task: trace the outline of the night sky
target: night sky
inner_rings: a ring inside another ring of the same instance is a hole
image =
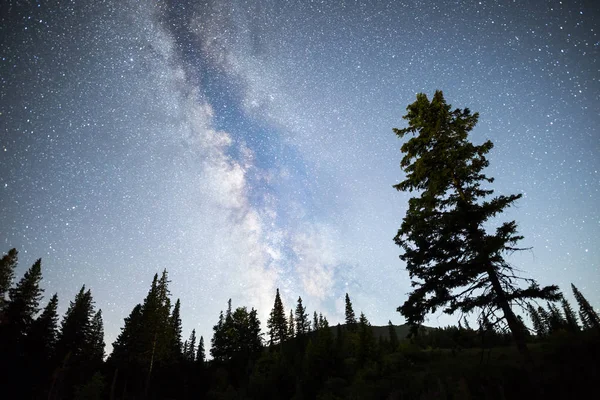
[[[42,257],[44,306],[51,294],[58,291],[61,313],[84,282],[92,291],[97,307],[103,310],[107,344],[112,343],[130,310],[146,296],[153,274],[167,268],[173,298],[181,298],[185,338],[194,327],[209,343],[219,313],[231,296],[234,306],[256,307],[264,323],[278,286],[288,311],[301,295],[309,312],[322,311],[333,325],[342,320],[344,293],[349,292],[357,313],[363,310],[374,325],[405,322],[395,308],[403,303],[411,286],[393,238],[406,211],[409,194],[395,191],[391,186],[404,178],[399,166],[401,141],[391,131],[406,124],[401,117],[418,92],[432,93],[440,88],[451,105],[480,112],[480,122],[472,133],[475,143],[490,139],[496,144],[489,156],[496,194],[523,193],[523,198],[502,219],[516,219],[530,251],[509,257],[509,262],[543,284],[558,284],[567,292],[572,281],[596,307],[600,302],[600,7],[596,1],[254,1],[2,1],[0,20],[0,253],[15,247],[21,252],[17,278],[38,258]],[[433,326],[456,322],[456,318],[435,313],[426,322]]]

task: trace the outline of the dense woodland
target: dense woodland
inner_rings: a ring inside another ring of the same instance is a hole
[[[522,277],[503,257],[520,249],[516,221],[505,222],[490,232],[489,223],[522,196],[493,196],[492,179],[483,174],[492,142],[474,145],[467,138],[479,118],[467,108],[452,110],[439,90],[431,101],[422,93],[407,109],[408,128],[394,130],[399,137],[411,136],[400,148],[404,156],[400,164],[407,178],[395,186],[397,190],[415,192],[394,242],[400,247],[413,289],[398,310],[406,319],[408,325],[373,327],[364,313],[356,314],[349,294],[345,298],[345,321],[334,326],[319,311],[308,312],[300,297],[294,306],[284,305],[278,289],[267,321],[259,321],[257,310],[231,303],[215,319],[212,338],[197,337],[196,331],[182,333],[181,302],[171,297],[167,270],[155,275],[147,295],[126,317],[110,354],[106,356],[101,310],[96,310],[91,290],[83,286],[60,319],[57,314],[59,295],[43,296],[41,259],[37,261],[14,283],[19,252],[13,248],[0,259],[0,398],[10,399],[439,399],[583,398],[597,391],[595,385],[600,376],[600,317],[575,285],[570,286],[577,305],[571,305],[555,285],[540,287],[534,280]],[[423,326],[426,316],[439,310],[457,316],[457,326],[434,328]]]
[[[542,305],[530,304],[527,319],[527,343],[533,352],[536,366],[533,371],[527,370],[515,348],[511,334],[483,320],[474,328],[465,320],[457,326],[434,328],[422,326],[414,333],[406,326],[372,327],[364,313],[356,314],[350,298],[346,293],[345,322],[334,326],[320,313],[307,311],[299,297],[293,309],[286,311],[277,290],[265,333],[254,309],[229,304],[216,318],[209,344],[194,331],[184,334],[179,313],[181,302],[170,297],[167,271],[155,275],[145,299],[131,310],[107,358],[104,352],[102,311],[95,309],[91,291],[82,286],[61,319],[57,313],[58,299],[56,293],[43,302],[41,260],[36,261],[20,280],[11,285],[18,254],[13,248],[1,259],[1,312],[2,398],[67,399],[263,399],[343,399],[482,398],[497,399],[528,396],[582,393],[590,387],[592,378],[597,377],[600,352],[600,318],[580,291],[571,286],[578,307],[573,307],[566,299]]]

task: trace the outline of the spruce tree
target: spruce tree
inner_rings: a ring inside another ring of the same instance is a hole
[[[11,286],[14,276],[14,271],[17,265],[18,261],[18,252],[15,247],[7,252],[0,260],[0,318],[3,308],[5,307],[6,297]],[[1,323],[1,317],[0,320]]]
[[[544,324],[544,328],[546,333],[549,334],[553,333],[553,327],[550,313],[542,307],[538,306],[537,312]]]
[[[187,349],[187,353],[184,354],[186,359],[190,362],[194,362],[195,361],[196,353],[196,334],[195,329],[193,329],[190,336],[189,340],[187,342],[188,344]]]
[[[552,332],[556,332],[562,329],[566,326],[566,322],[557,306],[555,304],[548,302],[547,305],[548,309],[550,329]]]
[[[211,340],[211,346],[210,353],[214,360],[219,361],[223,361],[226,355],[225,342],[226,340],[224,326],[224,315],[221,310],[217,324],[213,326],[213,336]]]
[[[120,365],[129,365],[136,362],[141,356],[143,349],[140,345],[141,343],[140,339],[142,327],[142,304],[137,304],[130,313],[129,316],[124,319],[124,325],[121,329],[120,333],[113,344],[113,351],[110,356],[110,359]]]
[[[581,318],[583,325],[587,328],[591,328],[600,329],[600,317],[580,291],[571,283],[571,287],[575,298],[579,306],[579,310]]]
[[[566,326],[571,332],[575,332],[579,331],[579,327],[576,315],[569,302],[563,297],[561,303],[562,308],[565,318],[566,322]]]
[[[84,285],[76,295],[74,300],[71,301],[61,324],[61,328],[57,345],[58,356],[61,363],[66,358],[78,358],[85,354],[89,357],[90,343],[90,339],[92,334],[93,300],[91,291],[86,289]]]
[[[308,313],[306,313],[306,308],[303,306],[301,297],[299,297],[297,303],[295,313],[296,333],[299,337],[310,331],[310,322]]]
[[[275,344],[283,343],[287,338],[288,334],[287,323],[284,309],[283,304],[280,297],[279,289],[277,289],[273,308],[270,314],[270,316],[267,322],[267,328],[269,329],[270,343]]]
[[[54,294],[38,318],[32,324],[28,337],[28,352],[35,355],[36,359],[46,361],[50,359],[54,352],[57,340],[58,330],[58,316],[57,312],[58,302],[58,295]]]
[[[349,330],[354,331],[356,327],[356,319],[352,304],[348,294],[347,292],[345,295],[345,323]]]
[[[100,308],[94,315],[91,321],[89,342],[90,360],[95,363],[99,365],[104,360],[105,352],[104,331],[102,315],[102,311]]]
[[[492,315],[499,312],[511,331],[518,348],[527,361],[531,361],[524,337],[512,308],[514,304],[523,304],[527,299],[536,298],[558,300],[557,286],[540,288],[534,280],[516,277],[514,268],[504,259],[504,255],[520,249],[516,244],[523,238],[517,234],[516,222],[505,222],[493,232],[488,232],[486,226],[491,218],[500,214],[522,196],[516,195],[490,197],[494,191],[483,187],[494,181],[482,173],[489,163],[485,156],[493,147],[491,140],[476,146],[468,140],[468,135],[478,121],[478,115],[466,108],[452,111],[440,90],[436,92],[431,102],[424,93],[418,94],[416,102],[408,106],[404,119],[408,120],[408,128],[393,130],[401,139],[410,134],[415,135],[403,144],[401,150],[405,154],[400,164],[406,174],[406,179],[393,187],[400,191],[417,191],[420,195],[409,200],[408,211],[394,240],[403,250],[401,258],[406,264],[414,289],[399,310],[414,328],[424,321],[425,315],[440,308],[449,315],[458,310],[466,314],[478,309]],[[524,289],[516,285],[519,280],[529,286]]]
[[[177,299],[170,318],[170,323],[172,346],[172,350],[175,357],[178,358],[185,355],[182,349],[182,323],[180,315],[180,299]]]
[[[35,316],[39,310],[39,303],[42,298],[43,289],[41,289],[39,285],[42,278],[41,269],[41,259],[38,259],[25,273],[19,282],[14,287],[9,289],[9,301],[5,308],[5,315],[4,319],[9,325],[12,333],[11,336],[19,341],[26,335],[33,322]]]
[[[288,322],[288,337],[290,338],[294,338],[296,335],[295,331],[295,327],[294,314],[293,309],[290,309],[290,312]]]
[[[533,323],[533,327],[538,337],[542,337],[546,336],[548,332],[546,326],[546,324],[542,317],[532,304],[529,303],[527,306],[528,313]]]
[[[313,329],[314,331],[318,331],[320,327],[319,320],[319,318],[317,312],[315,311],[313,315],[313,319],[312,323]]]
[[[199,342],[196,357],[196,361],[199,365],[203,366],[206,358],[205,355],[204,341],[203,336],[201,336]]]

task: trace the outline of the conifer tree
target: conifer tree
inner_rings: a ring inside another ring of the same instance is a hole
[[[195,361],[196,353],[196,336],[195,329],[193,329],[190,336],[189,340],[187,342],[188,344],[187,349],[187,353],[185,353],[185,357],[189,362],[193,362]]]
[[[279,293],[279,289],[277,289],[273,308],[270,314],[270,316],[267,322],[267,328],[269,329],[270,343],[273,344],[278,344],[283,342],[287,339],[288,333],[287,323],[284,308]]]
[[[175,357],[178,358],[186,354],[182,350],[182,323],[180,315],[180,299],[177,299],[170,318],[170,322],[172,339],[172,350]]]
[[[556,305],[552,303],[548,302],[547,304],[548,310],[550,330],[552,332],[556,332],[560,330],[565,327],[566,323],[560,311]]]
[[[348,294],[347,292],[345,295],[345,323],[349,330],[354,331],[356,327],[356,319],[352,304]]]
[[[572,283],[571,286],[575,298],[579,306],[579,311],[582,323],[587,329],[591,328],[600,329],[600,317],[595,311],[588,301],[576,287]]]
[[[361,312],[359,319],[357,328],[359,337],[358,348],[358,359],[360,364],[364,364],[364,362],[368,359],[370,354],[373,352],[375,343],[374,341],[374,337],[371,325],[363,312]]]
[[[57,312],[58,302],[58,295],[54,294],[38,318],[33,323],[27,338],[27,350],[33,360],[33,364],[41,363],[40,368],[43,368],[50,360],[54,354],[58,332],[58,316]]]
[[[414,328],[422,323],[426,314],[441,308],[449,315],[459,310],[465,313],[478,309],[506,322],[521,354],[531,363],[524,335],[511,308],[514,304],[525,305],[526,299],[537,298],[557,301],[557,286],[540,288],[534,280],[516,277],[513,267],[505,261],[504,255],[520,249],[516,244],[523,238],[517,234],[516,222],[505,222],[493,232],[486,231],[487,222],[513,204],[521,195],[498,196],[490,198],[494,191],[481,187],[494,181],[482,173],[489,163],[485,156],[493,147],[491,140],[477,146],[468,140],[468,135],[478,121],[478,113],[472,114],[469,109],[451,111],[451,106],[447,104],[441,91],[436,92],[431,102],[424,93],[418,94],[416,102],[408,106],[404,119],[408,120],[408,128],[393,130],[401,138],[411,134],[415,135],[403,144],[401,150],[405,154],[400,165],[406,173],[406,179],[393,187],[400,191],[418,191],[421,195],[410,199],[407,213],[394,240],[404,251],[400,257],[406,264],[414,289],[399,310]],[[529,286],[524,289],[517,285],[518,279]]]
[[[314,331],[318,331],[320,327],[319,320],[319,318],[317,312],[315,311],[313,315],[313,320],[312,324],[313,328]]]
[[[61,324],[61,328],[57,345],[58,356],[61,362],[68,356],[71,358],[78,358],[85,354],[89,356],[91,345],[90,340],[92,333],[93,301],[92,295],[90,290],[86,290],[84,284],[73,301],[71,301]]]
[[[532,321],[535,332],[538,337],[542,337],[546,336],[548,332],[546,326],[546,324],[544,320],[537,310],[533,306],[530,302],[527,306],[528,313]]]
[[[561,301],[561,304],[564,315],[566,322],[566,326],[571,332],[575,332],[579,331],[579,327],[576,315],[567,299],[563,297]]]
[[[17,265],[18,259],[18,252],[15,247],[7,252],[0,260],[0,318],[3,308],[5,307],[6,297],[12,284],[14,276],[14,271]],[[0,320],[1,323],[1,317]]]
[[[310,322],[308,313],[306,313],[306,308],[303,306],[301,297],[299,297],[297,303],[295,313],[296,333],[299,337],[310,331]]]
[[[39,310],[39,303],[42,298],[43,289],[41,289],[39,285],[42,278],[41,269],[41,259],[38,259],[25,273],[19,282],[14,287],[9,289],[9,301],[5,308],[5,315],[4,320],[10,325],[13,338],[19,341],[26,335],[33,322],[35,316]]]
[[[199,342],[196,357],[196,361],[199,365],[203,366],[205,362],[206,357],[205,356],[205,352],[204,341],[203,336],[201,336]]]
[[[120,333],[113,344],[113,351],[109,357],[120,365],[127,365],[138,360],[143,352],[140,339],[142,327],[142,304],[137,304],[130,313],[129,316],[124,319],[124,325],[121,329]]]
[[[91,361],[97,364],[101,364],[104,358],[105,354],[104,330],[103,323],[102,315],[102,311],[100,308],[93,317],[91,321],[89,342],[90,356]]]
[[[541,320],[543,321],[546,333],[549,334],[553,333],[551,319],[549,312],[539,305],[537,310]]]
[[[390,345],[392,351],[396,351],[397,350],[399,345],[399,341],[396,329],[394,325],[392,324],[391,320],[389,320],[388,325],[388,330]]]
[[[294,314],[293,309],[290,309],[290,312],[288,322],[288,336],[289,338],[293,338],[296,336],[295,331],[295,327]]]
[[[225,323],[223,311],[221,311],[219,317],[217,324],[213,328],[213,336],[211,340],[211,347],[210,352],[213,358],[218,361],[223,361],[227,354],[225,341],[226,341],[224,326]]]

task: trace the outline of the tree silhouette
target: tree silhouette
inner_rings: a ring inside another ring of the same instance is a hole
[[[41,259],[38,259],[25,273],[21,280],[17,283],[15,287],[9,289],[9,301],[5,308],[5,315],[4,320],[9,324],[12,339],[21,342],[26,335],[33,322],[35,316],[39,310],[39,303],[42,298],[43,289],[41,289],[39,285],[42,278],[41,269]]]
[[[196,357],[196,361],[199,365],[203,366],[205,362],[206,357],[205,356],[205,352],[204,341],[203,336],[201,336],[199,342]]]
[[[279,289],[277,289],[273,308],[270,314],[270,316],[267,322],[268,333],[270,337],[270,344],[277,344],[281,343],[287,339],[288,335],[288,331],[284,308],[279,293]]]
[[[195,329],[193,329],[189,338],[186,342],[187,344],[184,354],[185,359],[190,362],[194,362],[195,361],[196,353],[196,334]]]
[[[295,311],[296,335],[301,336],[310,331],[310,322],[308,313],[306,312],[306,308],[303,306],[301,297],[299,297],[297,303]]]
[[[528,304],[527,307],[528,313],[533,323],[533,327],[538,337],[542,337],[546,336],[548,332],[546,327],[546,323],[542,317],[532,304]]]
[[[11,286],[14,276],[14,271],[17,265],[18,261],[18,252],[15,248],[11,248],[0,260],[0,323],[2,320],[1,316],[4,306],[5,308],[6,296]]]
[[[579,331],[579,327],[576,315],[569,302],[563,297],[561,301],[561,304],[566,322],[566,326],[570,331],[575,332]]]
[[[296,335],[295,330],[295,326],[294,313],[293,309],[290,309],[289,317],[288,322],[288,337],[290,338],[294,338]]]
[[[579,306],[579,312],[583,326],[587,329],[595,328],[600,330],[600,317],[580,291],[571,283],[571,287],[575,298]]]
[[[348,328],[350,331],[354,331],[356,328],[356,318],[350,298],[347,292],[345,295],[345,323]]]
[[[441,91],[436,92],[431,102],[424,93],[418,94],[416,102],[409,105],[404,119],[408,120],[408,128],[393,130],[400,137],[413,135],[400,149],[405,154],[400,164],[406,174],[406,179],[393,187],[400,191],[418,191],[420,196],[409,199],[408,210],[394,241],[404,250],[400,258],[405,262],[414,288],[405,303],[397,309],[407,318],[409,324],[417,326],[423,322],[426,314],[441,308],[449,315],[459,310],[467,314],[477,309],[496,319],[493,324],[505,320],[520,352],[527,360],[531,360],[525,341],[525,336],[511,307],[515,304],[526,305],[525,300],[533,298],[558,300],[557,286],[540,288],[534,280],[517,277],[513,267],[505,261],[504,254],[520,250],[516,245],[523,238],[517,234],[516,222],[505,222],[492,233],[487,232],[485,225],[493,217],[501,213],[522,195],[497,196],[490,199],[493,190],[482,187],[494,181],[481,172],[489,163],[485,156],[493,147],[491,140],[477,146],[468,141],[468,135],[477,123],[478,113],[472,114],[468,108],[451,111],[451,106],[447,104]],[[519,281],[529,285],[524,289],[518,286]]]

